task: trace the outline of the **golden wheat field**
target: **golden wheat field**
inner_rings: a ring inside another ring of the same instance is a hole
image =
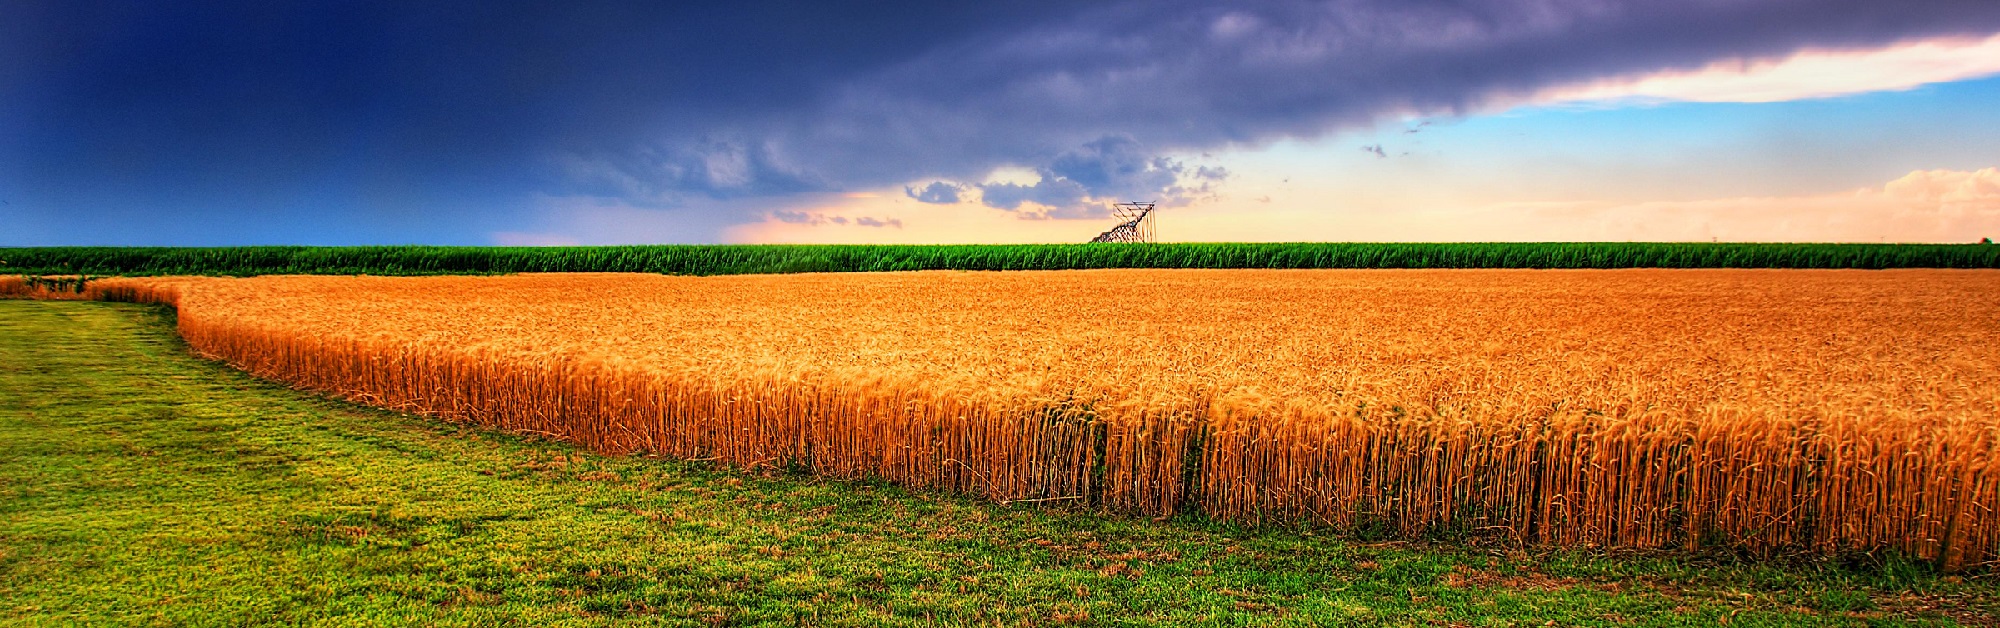
[[[1957,567],[1989,563],[2000,549],[2000,271],[1614,270],[1610,271],[1460,270],[1108,270],[687,277],[606,274],[399,278],[112,279],[91,284],[99,297],[178,301],[181,331],[195,350],[264,376],[382,406],[565,439],[610,452],[648,452],[741,465],[793,466],[837,477],[869,477],[1011,501],[1067,502],[1147,515],[1192,510],[1243,522],[1306,522],[1411,535],[1477,534],[1545,544],[1642,547],[1727,546],[1755,552],[1897,550]]]

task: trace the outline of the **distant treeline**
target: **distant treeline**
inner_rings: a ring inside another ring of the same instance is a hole
[[[632,272],[705,275],[767,273],[938,270],[1042,270],[1112,268],[1781,268],[2000,268],[2000,245],[1685,243],[1188,243],[1184,244],[967,245],[677,245],[561,247],[366,246],[350,247],[266,246],[240,247],[83,247],[0,248],[0,274],[37,275],[484,274],[535,272]]]

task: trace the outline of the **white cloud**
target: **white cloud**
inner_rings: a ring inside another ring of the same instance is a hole
[[[1722,60],[1695,71],[1673,71],[1559,87],[1544,91],[1536,101],[1545,103],[1706,102],[1777,102],[1873,92],[1909,90],[1923,85],[1972,79],[2000,74],[2000,33],[1983,39],[1948,38],[1912,41],[1881,48],[1864,50],[1808,49],[1779,60]]]
[[[2000,213],[2000,168],[1986,168],[1981,170],[1968,172],[1964,171],[1938,170],[1915,171],[1886,185],[1882,192],[1882,196],[1902,200],[1914,208],[1926,208],[1949,214]]]
[[[1918,170],[1880,186],[1815,196],[1722,198],[1691,201],[1667,201],[1608,206],[1585,203],[1516,204],[1494,209],[1500,213],[1533,217],[1522,226],[1540,224],[1545,233],[1560,233],[1560,239],[1593,240],[1669,240],[1891,242],[1974,242],[1983,237],[2000,237],[2000,168],[1987,168],[1975,171]]]

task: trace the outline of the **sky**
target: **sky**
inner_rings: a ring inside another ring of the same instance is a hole
[[[771,2],[123,2],[7,0],[0,23],[0,247],[53,245],[827,243],[1081,242],[1112,226],[1111,202],[1157,201],[1159,238],[1168,241],[1760,241],[1971,242],[2000,235],[2000,6],[1991,0],[1436,0],[883,3]]]

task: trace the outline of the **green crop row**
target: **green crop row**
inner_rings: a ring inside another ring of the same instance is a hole
[[[0,274],[50,275],[469,274],[533,272],[634,272],[701,275],[767,273],[932,270],[1036,270],[1122,268],[2000,268],[2000,245],[1699,243],[1188,243],[1182,244],[968,245],[678,245],[561,247],[364,246],[350,247],[265,246],[241,247],[77,247],[0,248]]]

